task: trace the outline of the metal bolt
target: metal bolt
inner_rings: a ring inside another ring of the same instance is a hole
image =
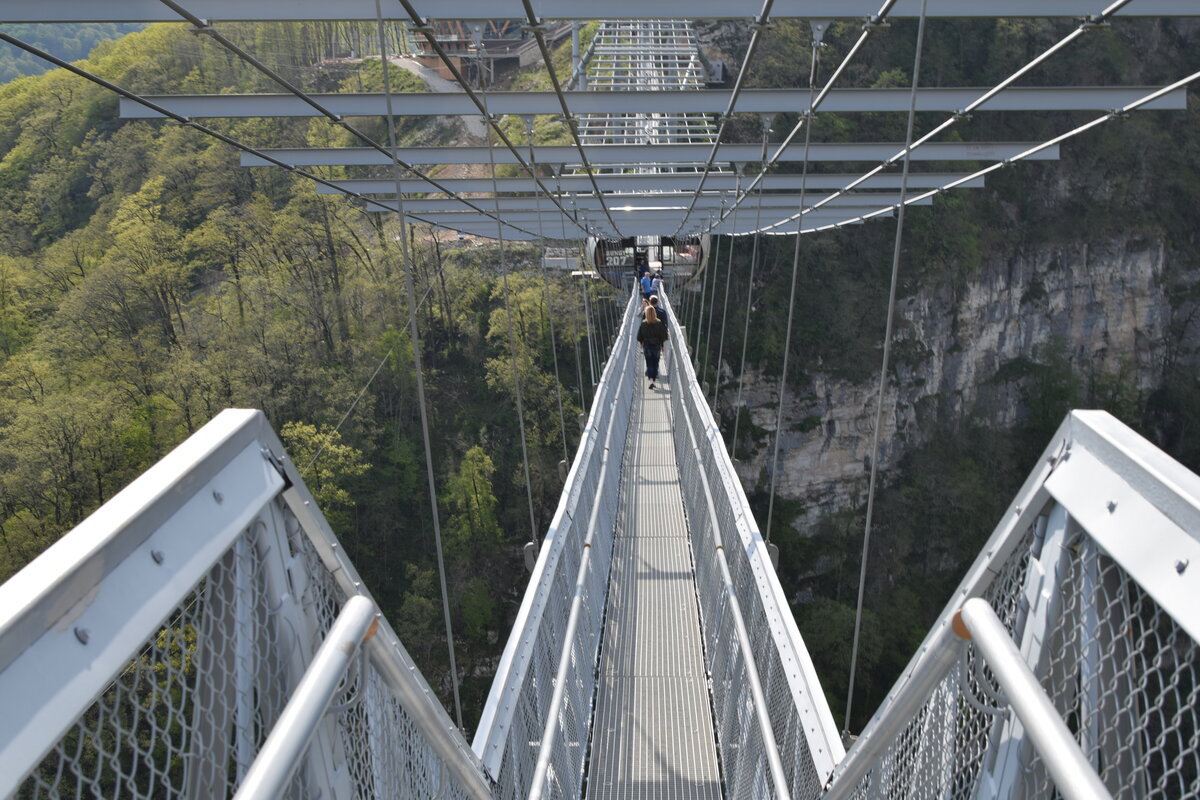
[[[74,633],[78,641],[82,644],[86,645],[90,638],[90,630],[85,628],[78,627],[74,628]]]
[[[223,502],[223,495],[218,491],[213,491],[212,495],[215,501],[219,504]]]
[[[1107,504],[1107,508],[1110,513],[1114,513],[1117,506],[1117,504],[1115,501],[1111,501]]]
[[[1181,575],[1185,572],[1190,563],[1187,559],[1176,561],[1175,568],[1176,572]]]
[[[160,565],[164,563],[165,557],[164,553],[160,550],[151,550],[151,556],[155,563]]]

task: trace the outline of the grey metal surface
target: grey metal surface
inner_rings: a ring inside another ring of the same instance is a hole
[[[693,191],[700,176],[694,173],[682,173],[643,175],[621,173],[594,176],[602,191],[632,192]],[[760,183],[764,190],[797,190],[803,186],[808,190],[841,189],[861,175],[855,174],[822,173],[807,176],[782,174],[766,176]],[[463,193],[489,193],[494,190],[503,193],[530,193],[536,191],[536,184],[528,178],[497,178],[494,186],[490,178],[439,178],[437,182],[448,190]],[[330,181],[336,188],[320,185],[315,186],[318,194],[335,194],[341,189],[361,194],[395,195],[397,183],[389,178]],[[910,189],[939,187],[956,179],[966,177],[968,173],[950,173],[934,172],[909,175],[908,185]],[[586,176],[568,175],[555,178],[555,188],[564,192],[591,192],[591,185]],[[880,174],[865,181],[857,187],[865,190],[898,189],[900,178],[899,174]],[[732,190],[739,187],[735,176],[724,174],[710,174],[704,181],[704,190]],[[426,180],[400,180],[400,191],[407,193],[427,193],[435,191]],[[982,177],[963,184],[958,188],[980,188],[985,184]]]
[[[649,391],[641,378],[630,423],[635,433],[627,446],[622,482],[623,494],[615,544],[587,783],[588,800],[629,800],[633,798],[718,798],[722,796],[689,544],[673,444],[669,397],[665,388]]]
[[[583,91],[563,92],[571,111],[576,114],[691,113],[722,113],[730,96],[725,90],[643,91],[621,93]],[[981,111],[1027,111],[1106,110],[1124,105],[1158,87],[1021,87],[1002,92],[981,107]],[[312,105],[292,94],[150,95],[146,99],[186,117],[311,117],[321,115]],[[819,110],[829,112],[906,111],[910,101],[910,89],[834,89]],[[392,113],[397,116],[438,116],[479,115],[479,111],[462,92],[407,93],[393,103]],[[743,113],[803,112],[810,96],[807,89],[750,89],[742,93],[736,111]],[[559,102],[554,92],[503,92],[488,93],[488,109],[493,114],[560,114]],[[312,94],[322,106],[342,116],[378,116],[387,113],[386,97],[379,93]],[[958,111],[988,90],[984,88],[922,88],[917,93],[917,111]],[[124,118],[160,118],[164,115],[129,99],[120,100],[120,115]],[[1180,89],[1154,102],[1153,108],[1179,110],[1186,109],[1186,90]]]
[[[669,164],[680,167],[705,162],[711,147],[705,144],[671,144],[637,144],[591,145],[584,147],[588,158],[594,165],[620,165]],[[262,153],[285,163],[297,166],[345,165],[390,165],[391,161],[380,151],[369,148],[349,147],[345,148],[296,148],[262,149]],[[969,160],[1001,161],[1035,147],[1038,142],[939,142],[926,145],[912,154],[917,161]],[[393,150],[395,157],[409,164],[514,164],[518,161],[511,151],[496,149],[490,156],[487,147],[400,147]],[[882,161],[888,159],[905,146],[901,143],[815,143],[809,149],[809,161]],[[572,145],[540,145],[533,148],[533,159],[540,164],[579,164],[579,153]],[[724,162],[759,162],[761,155],[761,145],[727,144],[720,146],[716,160]],[[777,161],[803,161],[805,147],[793,144],[783,150]],[[241,166],[272,166],[272,162],[252,153],[241,153]],[[1034,160],[1058,160],[1059,148],[1055,146],[1030,157]]]
[[[541,18],[590,20],[600,13],[612,18],[651,19],[670,17],[696,19],[749,19],[761,8],[759,0],[692,0],[684,5],[676,0],[607,0],[602,6],[581,0],[541,0],[534,5]],[[194,0],[186,4],[191,12],[206,19],[229,21],[264,20],[375,20],[375,0],[253,0]],[[157,0],[5,0],[0,22],[67,22],[178,21],[178,16]],[[1098,5],[1090,0],[1007,0],[985,4],[976,0],[929,0],[927,17],[1085,17],[1097,13]],[[881,0],[778,0],[772,11],[772,18],[866,18],[878,12]],[[448,19],[522,18],[520,3],[501,4],[493,0],[417,0],[413,5],[424,16]],[[1200,16],[1200,5],[1193,0],[1138,0],[1117,12],[1122,16]],[[891,18],[918,16],[921,0],[899,0],[889,14]],[[384,4],[384,19],[405,19],[400,4]]]

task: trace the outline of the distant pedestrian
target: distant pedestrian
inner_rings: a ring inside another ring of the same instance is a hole
[[[655,382],[658,377],[658,368],[663,344],[669,339],[667,327],[658,317],[652,306],[645,309],[643,321],[639,327],[637,338],[645,359],[646,366],[645,375],[650,380],[649,389],[654,390],[656,387]]]
[[[647,301],[653,292],[653,280],[648,272],[641,277],[640,282],[643,299]]]
[[[662,288],[663,279],[661,271],[657,271],[653,276],[651,284],[651,295],[658,295]]]
[[[650,270],[645,254],[638,253],[635,257],[635,264],[637,272],[637,277],[639,281]]]

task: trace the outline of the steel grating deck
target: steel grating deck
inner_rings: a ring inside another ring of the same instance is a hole
[[[630,422],[632,433],[622,470],[622,504],[617,523],[606,625],[604,631],[587,785],[588,800],[715,800],[722,796],[690,550],[674,451],[669,396],[665,387],[651,393],[641,377]]]

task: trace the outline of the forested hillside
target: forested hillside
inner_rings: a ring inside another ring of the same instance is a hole
[[[225,406],[264,409],[378,600],[432,682],[448,681],[399,240],[395,219],[369,214],[279,170],[242,169],[235,149],[174,123],[118,121],[115,96],[81,79],[57,71],[0,86],[0,463],[0,580],[10,575]],[[463,694],[470,716],[476,715],[525,580],[520,548],[530,537],[498,252],[410,229],[414,266],[460,668],[469,677]],[[544,531],[561,489],[556,463],[565,455],[548,335],[553,322],[564,380],[574,391],[565,395],[566,452],[574,452],[581,403],[576,356],[587,343],[579,283],[544,283],[534,249],[516,247],[506,255],[526,418],[536,527]],[[197,46],[195,37],[178,26],[154,26],[98,50],[87,68],[134,91],[268,90]],[[313,67],[304,62],[303,34],[278,25],[279,51],[297,53],[291,70],[313,85],[380,87],[380,62]],[[281,122],[268,135],[311,146],[345,141],[326,122]],[[449,141],[456,128],[435,122],[400,129],[409,142]],[[252,144],[264,141],[259,121],[213,123],[220,130]],[[391,86],[416,91],[423,84],[394,69]],[[596,297],[599,321],[611,331],[610,305]],[[367,120],[363,128],[383,138],[382,121]]]
[[[67,61],[75,61],[87,57],[94,47],[101,42],[117,39],[144,26],[138,24],[87,23],[70,25],[32,24],[4,26],[4,32]],[[8,44],[0,44],[0,83],[5,83],[20,76],[40,74],[53,66],[32,55]]]

